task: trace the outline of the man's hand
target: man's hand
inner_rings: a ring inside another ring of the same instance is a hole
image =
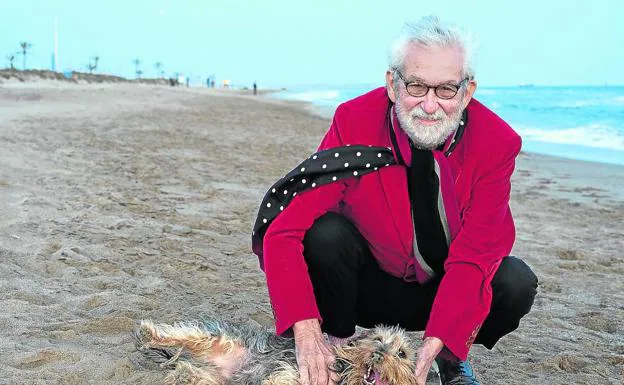
[[[425,385],[428,373],[436,357],[443,347],[443,341],[436,337],[426,337],[422,345],[417,352],[417,356],[415,374],[418,385]]]
[[[301,321],[295,323],[293,327],[296,349],[296,356],[300,377],[300,381],[301,385],[334,385],[336,381],[336,373],[329,370],[330,366],[334,361],[334,356],[323,335],[321,330],[319,321],[316,319],[310,319]]]

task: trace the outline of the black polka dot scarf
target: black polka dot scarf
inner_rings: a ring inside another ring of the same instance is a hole
[[[285,209],[295,196],[309,189],[348,178],[356,178],[376,171],[380,168],[396,164],[396,161],[390,148],[358,145],[347,145],[318,152],[309,157],[273,185],[265,195],[263,199],[253,228],[252,239],[253,252],[262,256],[262,245],[264,234],[274,219]]]

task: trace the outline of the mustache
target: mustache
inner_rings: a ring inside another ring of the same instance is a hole
[[[441,120],[447,117],[445,113],[440,109],[430,114],[417,107],[410,111],[410,116],[413,118],[417,118],[429,120]]]

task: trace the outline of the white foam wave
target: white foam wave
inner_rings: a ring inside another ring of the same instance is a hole
[[[317,91],[297,92],[289,93],[285,95],[287,98],[305,101],[309,102],[326,101],[335,100],[340,96],[340,92],[336,90],[324,90],[322,91]]]
[[[617,96],[617,97],[601,99],[595,99],[573,100],[567,101],[555,104],[554,107],[567,108],[595,107],[598,106],[620,106],[624,105],[624,96]]]
[[[541,129],[518,125],[514,126],[522,137],[527,140],[532,140],[541,142],[565,144],[607,149],[619,151],[624,151],[624,135],[623,135],[610,126],[598,124],[591,124],[586,126],[551,130]]]

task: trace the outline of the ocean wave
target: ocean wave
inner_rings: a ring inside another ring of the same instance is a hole
[[[608,125],[596,124],[591,124],[586,126],[558,129],[542,129],[517,125],[514,126],[523,139],[551,143],[574,145],[588,147],[608,149],[618,151],[624,151],[624,135]]]
[[[604,98],[600,98],[575,100],[571,100],[558,103],[554,105],[554,107],[565,108],[581,108],[585,107],[618,106],[624,106],[624,96],[615,96],[617,97]]]

